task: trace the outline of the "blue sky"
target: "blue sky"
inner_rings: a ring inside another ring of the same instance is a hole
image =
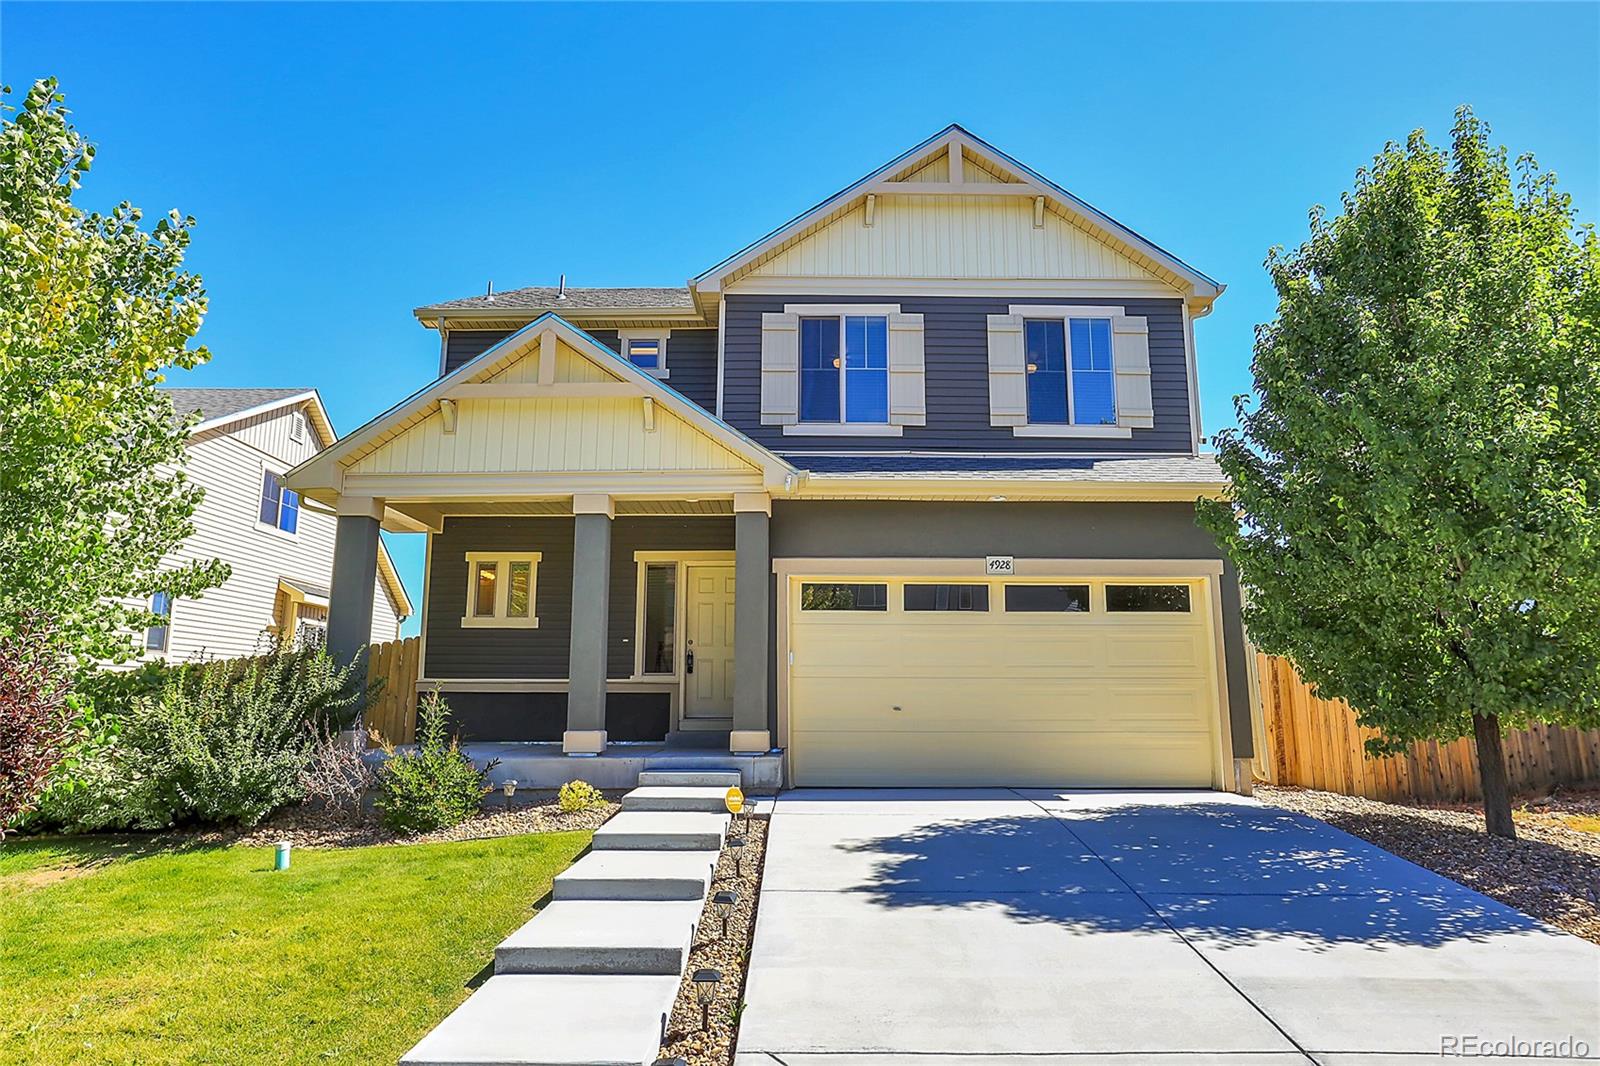
[[[1336,204],[1356,168],[1419,125],[1443,142],[1457,104],[1471,102],[1514,153],[1533,149],[1592,219],[1600,203],[1600,6],[1571,4],[810,5],[63,5],[0,3],[0,78],[15,87],[56,74],[82,129],[101,149],[83,197],[94,208],[128,198],[153,216],[174,206],[200,220],[189,263],[205,276],[212,307],[202,334],[215,359],[183,383],[216,386],[316,386],[341,431],[353,429],[437,373],[438,343],[409,314],[420,303],[531,284],[675,285],[951,122],[958,122],[1230,286],[1213,315],[1196,324],[1206,432],[1232,421],[1232,396],[1248,389],[1252,328],[1274,312],[1262,263],[1269,246],[1299,242],[1311,204]],[[389,539],[419,603],[422,548],[419,537]]]

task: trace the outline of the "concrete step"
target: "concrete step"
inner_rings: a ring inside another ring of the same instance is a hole
[[[696,787],[716,786],[725,789],[741,785],[741,773],[737,770],[709,769],[680,769],[676,770],[645,770],[638,775],[639,786],[673,786]]]
[[[708,849],[701,851],[592,851],[554,878],[551,897],[555,900],[704,900],[718,856],[716,851]]]
[[[492,977],[401,1059],[402,1066],[618,1066],[654,1062],[680,981],[677,975],[535,975],[511,974]]]
[[[495,973],[641,974],[680,975],[703,906],[699,900],[671,901],[606,901],[566,900],[549,903],[540,913],[504,940],[495,950]]]
[[[662,850],[703,851],[720,850],[728,815],[702,812],[622,811],[595,831],[590,845],[593,851],[624,850]]]
[[[713,786],[643,785],[625,794],[622,803],[622,811],[692,811],[718,813],[726,813],[726,787]]]

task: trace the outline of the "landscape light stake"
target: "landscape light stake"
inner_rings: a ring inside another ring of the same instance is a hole
[[[725,938],[729,916],[738,899],[737,891],[726,890],[715,893],[711,901],[716,908],[721,920],[721,929],[718,939]]]
[[[722,978],[721,972],[717,969],[708,968],[695,971],[691,979],[695,987],[696,999],[701,1009],[701,1031],[708,1031],[708,1019],[709,1007],[715,998],[718,986]]]
[[[503,783],[502,788],[505,799],[505,806],[508,811],[511,809],[513,800],[518,784],[517,779],[508,779]]]
[[[726,847],[732,851],[736,864],[736,878],[742,878],[742,852],[747,840],[742,836],[730,836],[725,842]]]

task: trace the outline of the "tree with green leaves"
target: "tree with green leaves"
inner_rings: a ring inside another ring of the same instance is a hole
[[[196,594],[226,578],[227,568],[216,562],[161,568],[162,559],[189,535],[201,489],[187,481],[181,469],[188,429],[158,386],[169,367],[190,369],[209,358],[204,347],[191,347],[207,305],[200,277],[182,270],[193,221],[174,212],[146,232],[139,211],[125,202],[103,216],[73,203],[95,151],[71,123],[53,78],[35,83],[18,109],[0,94],[0,398],[0,636],[17,631],[26,617],[45,617],[65,650],[79,661],[127,659],[135,651],[130,631],[156,621],[138,604],[160,590],[172,596]]]
[[[1513,170],[1481,121],[1465,107],[1458,112],[1449,151],[1434,148],[1419,130],[1403,146],[1391,143],[1357,178],[1337,218],[1314,209],[1309,240],[1292,252],[1274,249],[1267,263],[1279,299],[1276,319],[1258,330],[1253,367],[1257,397],[1236,400],[1240,425],[1215,441],[1232,497],[1201,504],[1201,519],[1234,559],[1247,592],[1246,626],[1259,648],[1288,658],[1323,697],[1345,699],[1380,737],[1367,743],[1371,756],[1394,753],[1416,740],[1475,736],[1488,832],[1515,838],[1501,731],[1538,722],[1600,726],[1600,247],[1550,173],[1524,155]]]

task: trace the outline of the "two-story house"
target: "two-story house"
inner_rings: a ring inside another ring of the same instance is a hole
[[[184,472],[206,492],[193,517],[194,531],[165,562],[173,566],[196,560],[222,559],[232,570],[225,583],[192,599],[155,594],[149,607],[167,622],[140,635],[143,656],[177,662],[251,655],[277,639],[299,644],[320,640],[326,628],[337,522],[330,510],[305,501],[282,481],[286,472],[335,442],[336,435],[318,393],[312,389],[172,388],[166,390],[179,417],[198,416],[187,442]],[[370,614],[366,637],[375,643],[395,639],[413,607],[393,564],[380,544],[376,583],[368,578]]]
[[[531,288],[433,304],[414,313],[441,338],[439,378],[291,473],[288,483],[340,513],[330,645],[352,655],[366,635],[379,528],[428,532],[421,683],[441,686],[467,738],[559,742],[569,754],[708,730],[734,752],[782,750],[790,784],[1234,786],[1251,749],[1244,636],[1235,574],[1194,518],[1194,500],[1223,491],[1218,465],[1201,452],[1193,320],[1208,313],[1224,286],[967,131],[952,125],[676,288]]]

